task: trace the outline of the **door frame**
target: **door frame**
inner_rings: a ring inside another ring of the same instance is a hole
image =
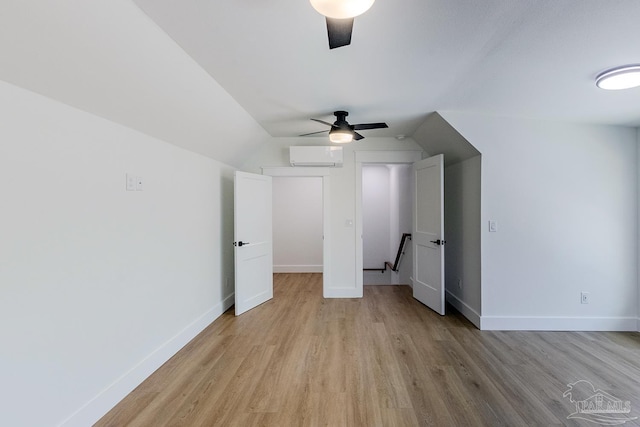
[[[412,164],[423,159],[423,151],[405,150],[407,151],[370,151],[355,151],[355,230],[355,240],[356,244],[355,261],[355,279],[357,294],[363,296],[363,240],[362,236],[363,228],[362,191],[362,170],[363,164]]]
[[[262,174],[274,177],[322,177],[323,231],[323,298],[330,298],[331,269],[330,256],[330,210],[330,169],[322,167],[262,167]]]

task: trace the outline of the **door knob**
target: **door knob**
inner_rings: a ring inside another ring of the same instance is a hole
[[[249,243],[250,242],[237,241],[239,242],[234,242],[234,246],[237,246],[242,247],[244,245],[248,245]]]
[[[438,245],[443,245],[447,242],[444,240],[436,239],[438,240],[430,241],[430,242],[435,244]]]

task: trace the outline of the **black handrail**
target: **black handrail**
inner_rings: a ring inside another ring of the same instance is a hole
[[[411,239],[411,233],[403,233],[394,264],[393,266],[387,260],[382,268],[364,268],[363,271],[375,271],[380,270],[382,274],[385,272],[388,266],[392,271],[397,272],[401,256],[404,252],[404,246],[407,239]]]

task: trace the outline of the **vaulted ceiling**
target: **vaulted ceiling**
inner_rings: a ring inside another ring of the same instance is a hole
[[[5,0],[0,8],[0,79],[42,94],[164,140],[233,164],[270,138],[323,130],[311,117],[332,121],[333,110],[348,109],[351,123],[386,121],[390,129],[366,131],[365,136],[412,135],[433,111],[453,110],[613,125],[640,126],[640,88],[618,92],[600,91],[593,82],[597,74],[610,67],[640,62],[640,2],[636,0],[377,0],[369,11],[355,19],[352,45],[329,51],[324,18],[305,0],[112,0],[37,2]]]
[[[352,45],[329,51],[324,20],[311,6],[308,0],[245,0],[226,2],[207,0],[134,0],[138,5],[211,75],[273,136],[291,136],[323,128],[307,119],[314,117],[331,120],[331,111],[341,109],[350,110],[353,122],[388,120],[391,129],[376,131],[374,135],[412,134],[429,112],[437,110],[460,110],[608,124],[640,125],[640,89],[622,93],[604,92],[593,85],[595,76],[608,67],[640,62],[640,3],[636,0],[502,0],[475,1],[461,0],[377,0],[369,11],[355,19]]]

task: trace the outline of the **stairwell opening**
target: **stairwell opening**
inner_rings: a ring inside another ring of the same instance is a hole
[[[362,232],[363,254],[363,285],[386,285],[409,284],[412,270],[411,241],[409,236],[402,236],[411,233],[412,203],[412,193],[411,164],[363,164],[362,169]]]

